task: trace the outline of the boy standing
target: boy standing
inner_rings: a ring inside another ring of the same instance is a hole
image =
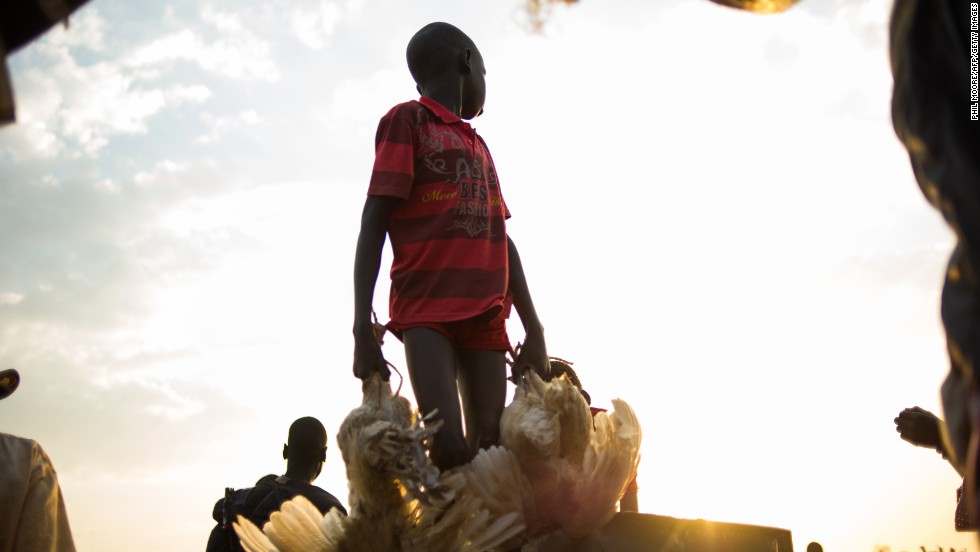
[[[390,236],[393,254],[389,329],[404,342],[409,374],[420,411],[425,415],[435,410],[444,424],[433,440],[431,459],[443,470],[469,462],[478,450],[499,442],[499,421],[506,399],[505,352],[511,347],[504,324],[512,305],[516,308],[526,331],[526,340],[513,368],[516,375],[530,368],[546,374],[549,365],[542,326],[535,311],[515,244],[506,234],[505,219],[510,216],[498,186],[497,175],[486,144],[466,121],[482,113],[486,92],[484,60],[471,38],[448,23],[431,23],[416,33],[408,44],[407,61],[421,99],[396,105],[381,119],[376,136],[376,158],[361,223],[355,261],[354,375],[363,380],[378,372],[386,381],[390,375],[373,330],[371,306],[386,234]]]

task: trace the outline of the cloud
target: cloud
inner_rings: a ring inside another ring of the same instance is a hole
[[[203,401],[180,394],[171,385],[161,382],[153,382],[137,381],[135,384],[155,392],[162,396],[155,401],[145,405],[145,411],[154,416],[158,416],[173,421],[183,420],[197,415],[205,410],[205,405]]]
[[[198,15],[202,24],[165,34],[150,32],[145,42],[125,49],[107,49],[105,43],[119,40],[96,9],[83,9],[68,28],[57,27],[13,59],[15,92],[18,99],[19,124],[0,140],[0,151],[21,161],[27,155],[51,159],[62,154],[95,156],[108,145],[113,136],[145,134],[149,132],[149,119],[162,112],[187,105],[202,105],[212,98],[212,86],[201,82],[200,75],[195,83],[177,71],[178,63],[193,64],[204,70],[207,76],[254,81],[274,81],[280,76],[272,56],[270,43],[256,34],[239,16],[205,6]]]
[[[0,306],[5,305],[17,305],[23,300],[24,296],[23,294],[11,292],[2,292],[0,295]]]
[[[298,9],[294,11],[291,20],[292,26],[298,39],[307,46],[315,50],[323,49],[341,17],[341,10],[337,3],[325,0],[320,2],[319,6],[311,10],[304,10]]]
[[[61,28],[53,30],[45,35],[45,39],[51,44],[59,47],[76,48],[83,48],[93,51],[102,51],[105,46],[105,36],[106,22],[96,7],[79,10],[76,14],[71,16]]]
[[[320,112],[320,116],[329,128],[336,129],[352,126],[373,136],[377,122],[383,114],[395,104],[405,100],[405,90],[412,90],[406,85],[412,81],[405,70],[382,69],[364,78],[354,78],[345,80],[335,87],[332,99]]]
[[[226,134],[259,124],[262,120],[254,109],[250,109],[230,117],[217,117],[208,113],[203,113],[201,117],[204,122],[208,125],[209,129],[207,133],[198,136],[197,141],[202,144],[211,145],[216,143]]]
[[[67,99],[66,104],[60,115],[64,135],[76,139],[86,153],[94,155],[107,144],[110,137],[117,134],[144,134],[148,131],[147,119],[165,109],[177,107],[185,103],[202,103],[210,97],[210,91],[205,86],[176,86],[163,89],[143,90],[138,88],[132,77],[121,74],[116,66],[106,65],[87,72],[87,82],[92,83],[76,89],[76,93]]]
[[[219,31],[218,39],[207,41],[198,30],[186,29],[157,38],[137,48],[125,57],[124,64],[142,77],[148,79],[156,78],[170,70],[175,62],[184,62],[196,64],[211,74],[234,79],[249,80],[273,81],[279,78],[279,71],[271,56],[270,43],[255,34],[234,14],[220,12],[206,6],[201,13],[202,20]]]
[[[314,50],[321,50],[325,48],[338,26],[343,20],[356,18],[360,13],[364,4],[363,0],[350,0],[346,1],[334,0],[320,0],[311,8],[296,7],[292,10],[289,21],[296,38],[305,45]]]
[[[44,420],[17,425],[25,431],[44,434],[61,421],[60,432],[75,426],[96,427],[110,435],[127,435],[127,442],[141,442],[143,453],[99,439],[98,450],[82,446],[72,453],[72,464],[109,468],[122,456],[144,468],[174,461],[174,451],[151,453],[160,443],[139,429],[145,426],[179,441],[181,436],[173,424],[191,423],[205,413],[241,411],[242,405],[268,401],[260,374],[264,367],[276,367],[276,378],[309,379],[310,364],[323,364],[321,306],[326,303],[336,265],[330,256],[309,257],[326,236],[344,236],[334,225],[351,229],[341,240],[352,248],[356,213],[347,208],[352,197],[340,198],[335,190],[318,182],[283,183],[208,197],[190,193],[218,176],[194,162],[165,160],[126,179],[115,179],[110,191],[101,186],[81,187],[69,181],[50,187],[27,186],[13,190],[16,205],[48,204],[45,219],[20,232],[4,232],[6,221],[32,222],[33,216],[10,217],[13,211],[0,208],[0,232],[16,238],[0,244],[0,271],[17,287],[0,294],[0,307],[15,303],[18,309],[0,308],[0,359],[6,365],[22,367],[26,379],[44,383],[23,396],[25,403],[6,405],[16,419],[28,419],[30,411],[45,411]],[[79,438],[72,433],[54,441],[74,450]],[[57,238],[57,249],[46,240]]]
[[[147,187],[159,184],[181,174],[186,168],[180,164],[170,160],[165,160],[157,163],[151,170],[137,172],[134,177],[135,183],[140,186]]]
[[[107,60],[84,66],[79,64],[69,47],[56,39],[42,44],[30,53],[30,66],[18,73],[15,82],[20,105],[20,125],[12,131],[20,135],[32,153],[48,158],[58,155],[67,147],[79,150],[86,155],[95,156],[116,135],[145,134],[148,130],[147,120],[161,111],[183,105],[204,103],[212,94],[206,86],[180,84],[154,88],[149,87],[117,60]]]
[[[224,183],[208,161],[160,161],[150,168],[106,178],[99,174],[94,163],[84,158],[51,166],[23,167],[0,165],[0,180],[3,192],[0,207],[0,267],[6,290],[24,295],[17,308],[0,310],[0,323],[23,324],[57,320],[59,325],[71,327],[106,328],[140,315],[152,298],[152,289],[174,269],[193,271],[221,258],[221,247],[236,239],[234,231],[221,233],[212,240],[184,241],[184,235],[156,225],[169,211],[194,198],[219,193]],[[47,170],[70,173],[54,179]],[[38,181],[51,183],[38,186]]]

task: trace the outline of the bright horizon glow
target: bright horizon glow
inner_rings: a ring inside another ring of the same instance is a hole
[[[289,423],[303,415],[317,416],[332,436],[361,395],[351,371],[352,261],[378,120],[393,104],[415,98],[403,46],[416,29],[433,20],[451,21],[473,37],[487,61],[487,112],[473,122],[492,150],[536,305],[546,327],[550,354],[572,360],[596,407],[620,396],[635,408],[645,429],[639,499],[641,512],[787,528],[798,551],[815,539],[828,551],[917,550],[920,545],[977,549],[973,536],[952,531],[957,474],[936,454],[901,442],[891,421],[903,407],[919,405],[939,414],[938,387],[948,367],[937,306],[951,235],[920,193],[889,119],[891,82],[886,51],[888,0],[804,0],[783,15],[758,17],[703,2],[581,2],[554,10],[540,36],[517,24],[517,3],[482,0],[451,6],[434,0],[405,4],[351,0],[175,2],[155,6],[92,0],[74,18],[9,59],[20,121],[0,132],[0,367],[17,367],[24,378],[18,393],[0,403],[0,431],[37,439],[54,460],[79,550],[130,551],[134,541],[150,552],[202,548],[212,525],[210,510],[225,486],[246,487],[265,474],[284,471],[280,453]],[[319,485],[347,502],[343,464],[333,438]],[[374,298],[379,317],[387,316],[388,249]],[[400,345],[389,337],[384,353],[406,376],[403,392],[412,397]],[[512,342],[523,338],[516,316],[509,324]]]

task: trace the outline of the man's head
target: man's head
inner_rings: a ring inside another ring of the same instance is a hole
[[[0,399],[8,397],[17,389],[20,380],[19,373],[14,369],[6,369],[4,370],[0,370]]]
[[[287,475],[306,478],[311,482],[319,475],[325,459],[327,444],[327,435],[324,427],[320,421],[312,417],[302,417],[293,422],[289,429],[288,441],[283,448],[283,458],[287,460]]]
[[[426,91],[433,88],[454,87],[459,86],[461,93],[461,119],[471,119],[481,113],[486,99],[485,68],[483,58],[475,44],[467,35],[453,25],[442,22],[435,22],[425,26],[416,33],[409,42],[406,52],[409,69],[416,83],[420,94],[426,95]]]

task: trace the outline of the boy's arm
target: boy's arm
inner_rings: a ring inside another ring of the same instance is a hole
[[[542,376],[551,370],[544,335],[544,329],[539,319],[532,301],[521,260],[517,249],[512,239],[508,235],[509,277],[509,283],[513,298],[513,303],[524,327],[526,336],[520,352],[514,362],[512,373],[515,383],[525,370],[532,369]]]
[[[390,212],[401,199],[393,196],[367,196],[362,213],[361,226],[356,249],[354,267],[354,293],[355,311],[353,331],[355,342],[353,370],[355,376],[363,380],[378,372],[386,382],[390,378],[390,372],[375,336],[372,315],[372,304],[375,287],[380,268],[382,251],[385,241]]]

